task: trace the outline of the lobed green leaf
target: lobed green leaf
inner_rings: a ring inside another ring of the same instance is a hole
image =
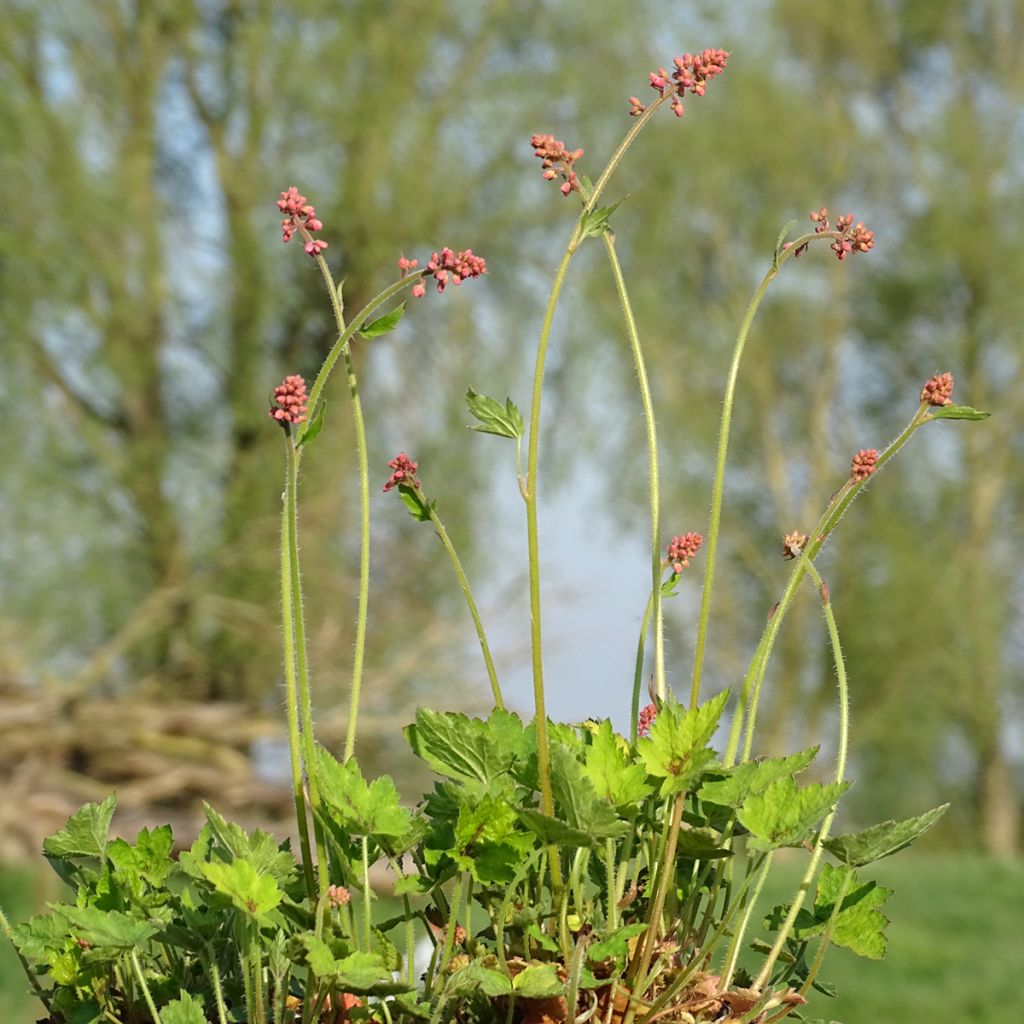
[[[87,803],[68,818],[64,828],[43,841],[43,852],[48,857],[63,857],[88,856],[101,858],[105,855],[110,824],[117,802],[116,793],[112,793],[101,803]]]
[[[525,428],[525,423],[518,409],[511,399],[507,398],[504,406],[495,399],[477,393],[470,387],[466,394],[466,401],[470,413],[479,421],[479,425],[471,425],[469,429],[515,439],[522,438]]]
[[[811,784],[800,789],[792,777],[784,777],[768,785],[762,792],[749,794],[737,812],[738,821],[753,834],[749,844],[752,849],[772,849],[784,846],[797,846],[809,839],[822,819],[835,805],[839,798],[849,787],[849,783]]]
[[[907,847],[917,838],[936,824],[950,805],[946,803],[919,816],[901,821],[888,820],[857,833],[838,835],[826,841],[823,845],[841,861],[854,867],[859,867],[891,855]]]

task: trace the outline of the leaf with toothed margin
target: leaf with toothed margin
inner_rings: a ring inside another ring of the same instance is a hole
[[[825,848],[840,860],[853,867],[860,867],[898,852],[911,844],[914,840],[932,827],[943,815],[949,806],[947,802],[919,816],[901,821],[888,820],[857,833],[838,835],[824,842]]]
[[[521,414],[511,399],[507,398],[504,406],[495,399],[477,393],[470,387],[465,396],[469,412],[479,421],[479,425],[470,425],[468,429],[514,439],[522,438],[525,427]]]
[[[403,302],[387,313],[376,319],[361,326],[358,333],[365,339],[371,340],[390,332],[396,328],[404,315],[406,304]]]
[[[977,410],[967,406],[950,405],[934,408],[930,413],[930,417],[934,419],[947,419],[977,421],[987,419],[991,414],[987,412]]]
[[[622,199],[612,205],[593,209],[584,214],[580,223],[580,240],[600,235],[607,231],[612,231],[609,221],[610,217],[625,199]]]
[[[296,447],[298,448],[310,443],[316,439],[322,431],[324,424],[326,401],[321,401],[312,420],[299,438]]]

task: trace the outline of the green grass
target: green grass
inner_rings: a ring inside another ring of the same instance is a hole
[[[884,961],[868,961],[842,949],[830,949],[819,978],[839,990],[835,1000],[814,992],[805,1016],[810,1020],[840,1021],[844,1024],[891,1024],[907,1021],[933,1021],[951,1024],[1001,1024],[1020,1015],[1008,1009],[1018,1004],[1024,941],[1024,862],[1000,864],[981,857],[949,854],[929,856],[904,853],[860,870],[860,875],[895,891],[883,911],[890,919],[888,952]],[[796,864],[781,869],[767,896],[771,902],[789,902],[800,878]]]
[[[806,1017],[850,1024],[887,1024],[934,1021],[944,1024],[1002,1024],[1015,1018],[1024,942],[1024,862],[996,864],[979,856],[901,854],[860,872],[895,891],[885,910],[890,919],[888,956],[881,962],[863,960],[842,949],[830,950],[821,977],[840,991],[835,1001],[815,993]],[[27,985],[13,951],[0,939],[0,1023],[31,1024],[37,1017],[37,1006],[26,994]],[[15,923],[34,911],[42,900],[57,897],[40,877],[23,870],[0,870],[0,903]],[[782,868],[767,897],[772,903],[789,899],[799,877],[796,864]]]

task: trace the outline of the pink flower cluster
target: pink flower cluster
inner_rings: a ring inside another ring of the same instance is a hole
[[[689,532],[683,535],[673,537],[668,546],[667,553],[667,562],[676,574],[680,574],[684,568],[689,567],[690,561],[697,553],[703,541],[702,535],[694,532]]]
[[[653,703],[645,706],[640,712],[638,718],[638,735],[642,737],[649,735],[651,727],[656,719],[658,712],[657,706]]]
[[[334,908],[339,908],[348,904],[351,898],[349,890],[340,885],[330,885],[327,890],[326,894],[330,905]]]
[[[574,161],[583,155],[584,149],[567,150],[564,143],[550,134],[533,134],[529,142],[534,149],[534,155],[542,160],[543,176],[546,180],[552,180],[560,175],[564,180],[560,190],[567,197],[571,192],[580,190],[580,185],[573,167]]]
[[[954,381],[952,373],[947,372],[940,375],[934,375],[926,382],[921,392],[920,401],[929,405],[938,407],[952,405],[951,397]]]
[[[402,451],[396,457],[387,463],[388,467],[394,471],[382,489],[387,492],[398,486],[405,485],[420,489],[420,483],[415,475],[419,464]]]
[[[831,233],[834,239],[830,247],[836,254],[838,260],[843,261],[850,252],[866,252],[874,247],[874,232],[866,228],[862,221],[853,226],[853,214],[842,215],[838,217],[834,229],[830,224],[827,208],[823,207],[818,211],[813,211],[808,215],[815,224],[815,234]],[[799,257],[809,247],[806,243],[796,249],[795,256]]]
[[[300,194],[296,187],[292,186],[285,192],[281,192],[277,205],[279,210],[287,215],[281,220],[283,240],[286,244],[298,230],[305,240],[304,251],[315,259],[329,246],[327,242],[312,237],[312,233],[322,230],[324,224],[317,218],[314,206],[308,203],[306,197]]]
[[[292,375],[285,377],[282,383],[275,388],[273,398],[276,404],[270,408],[268,414],[283,425],[290,424],[298,424],[306,421],[308,400],[306,383],[301,375]]]
[[[487,272],[486,260],[474,254],[471,249],[461,251],[457,254],[445,246],[440,253],[434,252],[426,265],[426,269],[434,278],[437,284],[437,291],[443,294],[449,282],[457,286],[464,280],[481,276]],[[412,288],[412,296],[419,297],[425,293],[425,288],[420,282]]]
[[[649,74],[649,85],[663,97],[670,93],[674,94],[671,107],[676,117],[681,117],[685,111],[681,98],[688,92],[697,96],[705,96],[708,81],[725,71],[729,53],[721,49],[706,49],[698,54],[687,53],[673,59],[675,69],[671,74],[663,67]],[[646,106],[636,97],[629,97],[630,116],[638,116],[646,110]]]
[[[851,479],[858,482],[865,480],[876,471],[879,452],[874,449],[864,449],[853,456],[851,463]]]

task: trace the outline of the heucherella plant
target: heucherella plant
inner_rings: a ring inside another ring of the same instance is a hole
[[[116,798],[85,806],[45,843],[43,853],[75,895],[16,927],[0,919],[52,1024],[229,1024],[449,1021],[513,1024],[673,1022],[774,1022],[800,1014],[813,989],[828,994],[818,974],[831,944],[874,959],[884,955],[887,891],[861,873],[866,866],[905,847],[938,820],[945,808],[852,834],[832,834],[837,804],[846,790],[850,730],[847,674],[830,592],[816,565],[819,554],[849,506],[920,428],[939,419],[980,420],[987,414],[953,403],[951,373],[929,377],[905,428],[887,447],[860,449],[815,523],[783,524],[781,554],[792,566],[739,686],[701,699],[735,392],[748,336],[765,293],[787,263],[825,243],[840,261],[874,248],[874,234],[851,215],[811,212],[812,229],[791,239],[792,223],[781,231],[736,335],[724,393],[707,527],[665,538],[661,521],[656,423],[641,339],[609,222],[621,204],[599,205],[623,156],[663,105],[681,118],[685,96],[703,97],[730,57],[710,48],[650,73],[651,103],[629,98],[632,125],[594,182],[580,169],[584,152],[543,133],[529,140],[544,172],[577,207],[542,319],[528,412],[468,388],[465,397],[475,430],[515,441],[514,469],[524,504],[528,549],[533,715],[527,722],[506,706],[479,607],[438,509],[442,487],[406,452],[373,461],[414,520],[431,523],[459,581],[480,647],[494,709],[486,719],[422,708],[404,731],[411,748],[438,777],[431,791],[415,805],[403,801],[389,776],[366,779],[355,756],[370,598],[370,456],[351,344],[392,331],[430,283],[441,293],[488,272],[486,261],[469,249],[440,248],[424,261],[401,256],[397,277],[351,317],[329,268],[317,210],[292,186],[278,200],[284,242],[297,235],[319,270],[335,317],[336,339],[312,384],[293,372],[274,389],[269,415],[282,429],[285,472],[280,554],[285,699],[299,851],[259,831],[249,834],[208,808],[206,825],[188,850],[173,858],[171,828],[143,829],[133,843],[108,837]],[[639,631],[626,737],[605,720],[568,726],[546,717],[538,517],[540,426],[546,360],[556,310],[573,258],[591,238],[602,245],[620,305],[646,428],[650,530],[649,596]],[[361,552],[349,715],[342,752],[316,744],[299,559],[298,487],[300,463],[325,426],[326,386],[339,360],[346,376],[359,467]],[[758,757],[756,726],[767,666],[791,604],[807,579],[818,592],[836,674],[840,715],[835,764],[802,783],[818,747],[781,757]],[[681,701],[667,684],[662,603],[684,585],[702,552],[705,563],[689,695]],[[765,910],[759,900],[778,850],[806,853],[804,871],[791,901]],[[391,870],[396,911],[386,919],[375,905],[371,869]],[[654,644],[648,700],[641,707],[648,639]]]

